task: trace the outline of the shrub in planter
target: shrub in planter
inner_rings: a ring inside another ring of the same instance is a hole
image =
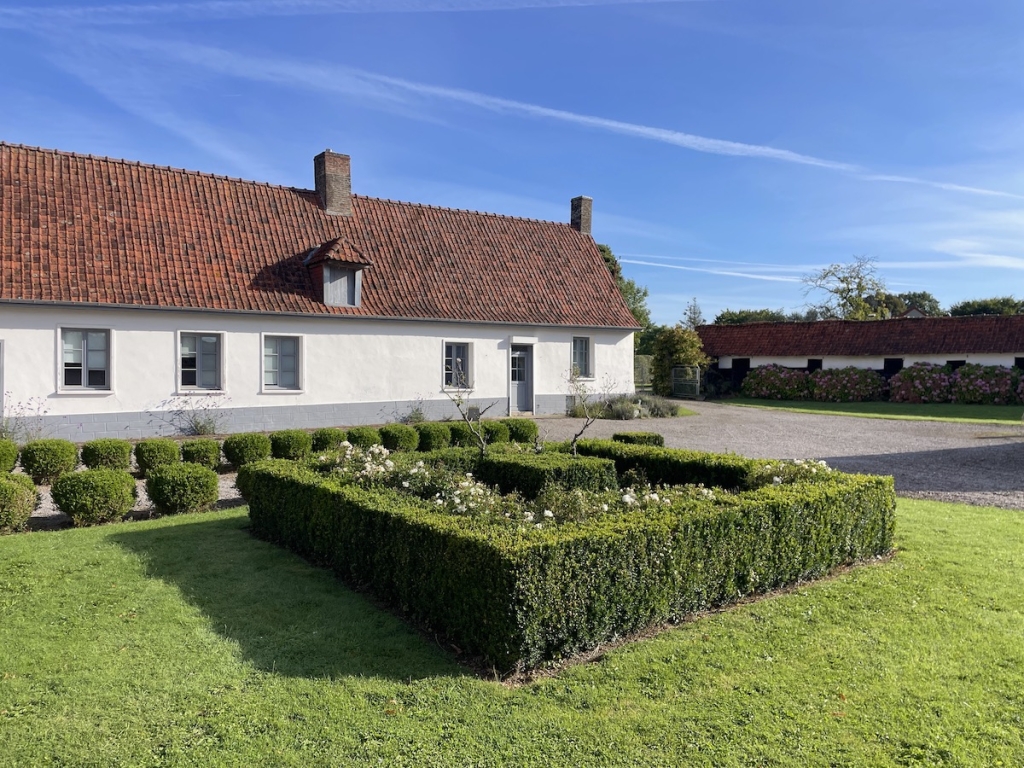
[[[273,458],[296,460],[304,458],[312,451],[312,438],[310,434],[302,430],[296,429],[289,429],[271,433],[270,437],[271,445],[271,454]]]
[[[509,428],[503,423],[499,421],[482,421],[480,424],[487,443],[490,444],[505,443],[509,442],[510,438]]]
[[[270,458],[271,454],[271,441],[269,436],[261,433],[241,433],[227,437],[223,443],[223,451],[227,461],[238,468],[252,462]]]
[[[478,443],[477,439],[469,425],[464,421],[458,421],[450,423],[451,443],[452,447],[478,447]]]
[[[148,477],[149,473],[157,467],[180,462],[181,458],[179,444],[174,440],[167,438],[155,438],[141,441],[135,445],[134,453],[137,467],[142,477]]]
[[[638,432],[621,432],[613,434],[612,440],[618,442],[629,444],[658,446],[663,448],[664,444],[664,437],[657,433],[636,431]]]
[[[927,363],[916,363],[911,366],[903,369],[889,380],[890,394],[890,401],[896,402],[919,403],[949,402],[951,395],[952,373],[948,367]]]
[[[22,447],[20,455],[22,468],[38,484],[49,484],[65,473],[74,471],[78,463],[78,451],[76,446],[69,441],[60,439],[40,439],[28,443]]]
[[[520,443],[533,444],[539,435],[539,431],[537,423],[531,419],[527,418],[506,418],[501,421],[509,429],[509,439],[513,442]]]
[[[352,445],[365,449],[375,445],[382,444],[381,434],[376,428],[367,426],[350,428],[347,438]]]
[[[951,398],[953,402],[961,404],[981,404],[1000,405],[1018,403],[1017,390],[1019,382],[1019,375],[1015,369],[1001,366],[985,366],[967,363],[953,373],[951,381]]]
[[[130,469],[131,462],[132,446],[130,442],[126,440],[113,438],[105,438],[91,441],[84,444],[81,451],[81,460],[86,467],[91,469],[106,468],[126,471]]]
[[[32,513],[38,504],[38,493],[30,478],[25,475],[0,475],[0,534],[16,532],[25,529]]]
[[[384,426],[379,430],[383,446],[391,451],[413,451],[417,449],[419,442],[419,432],[412,426],[397,423]]]
[[[0,440],[0,472],[11,472],[16,466],[19,452],[18,447],[12,440]]]
[[[214,471],[196,464],[185,463],[165,465],[154,469],[146,481],[146,491],[156,508],[163,514],[177,514],[205,511],[218,500],[218,476]]]
[[[749,372],[743,382],[741,392],[745,397],[781,400],[807,400],[810,395],[810,380],[806,371],[790,369],[776,365],[769,365],[756,368]]]
[[[810,374],[810,383],[813,400],[825,402],[858,402],[884,399],[885,379],[874,370],[849,367],[838,369],[819,369]]]
[[[447,424],[435,422],[425,422],[414,425],[419,435],[418,451],[433,451],[446,448],[451,445],[452,435],[450,427]]]
[[[184,441],[181,445],[182,460],[187,463],[197,464],[216,471],[221,463],[221,452],[220,443],[214,439],[207,438]]]
[[[312,434],[312,447],[313,451],[325,451],[338,449],[341,444],[347,440],[348,433],[347,430],[335,427],[325,427],[315,430]]]
[[[125,470],[99,468],[64,474],[53,483],[52,490],[53,500],[60,510],[70,517],[75,526],[86,526],[121,519],[135,504],[137,489],[135,479]]]

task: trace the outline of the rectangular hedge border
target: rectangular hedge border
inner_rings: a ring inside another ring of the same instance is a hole
[[[891,551],[896,498],[891,478],[834,473],[823,481],[763,488],[716,500],[688,501],[656,513],[634,513],[542,530],[493,525],[477,519],[436,513],[425,501],[391,491],[342,486],[292,462],[268,461],[246,466],[239,474],[239,487],[249,503],[253,532],[336,572],[344,581],[363,585],[419,623],[446,634],[462,650],[480,656],[500,672],[529,668],[590,648],[621,635],[760,592],[825,574],[839,566]]]
[[[580,440],[577,445],[578,453],[585,456],[594,456],[613,460],[620,476],[630,470],[642,471],[651,484],[672,485],[698,484],[729,489],[744,489],[750,486],[756,468],[765,462],[730,454],[721,454],[625,443],[612,440]]]
[[[593,457],[575,457],[562,453],[547,453],[543,454],[488,454],[480,460],[477,471],[480,480],[489,485],[497,486],[504,495],[514,491],[529,499],[536,498],[547,483],[559,483],[568,488],[577,488],[594,491],[618,488],[615,465],[611,460]]]

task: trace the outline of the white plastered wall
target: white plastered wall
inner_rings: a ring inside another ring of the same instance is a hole
[[[222,387],[226,408],[445,399],[442,389],[444,342],[469,342],[472,397],[508,400],[511,340],[527,338],[533,347],[535,396],[567,394],[573,336],[589,336],[594,363],[594,391],[633,392],[633,337],[629,331],[341,318],[297,317],[200,312],[0,305],[0,340],[3,350],[4,387],[10,404],[43,398],[49,415],[159,410],[164,402],[183,393],[178,384],[178,333],[192,331],[222,334]],[[60,384],[60,327],[110,330],[110,391],[62,390]],[[301,391],[273,391],[262,388],[262,334],[301,337]]]

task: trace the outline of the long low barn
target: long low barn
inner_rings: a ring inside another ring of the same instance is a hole
[[[731,373],[733,385],[738,387],[750,369],[772,364],[789,368],[810,370],[852,367],[878,370],[888,377],[915,363],[951,364],[955,368],[966,363],[1024,368],[1024,316],[968,316],[964,317],[914,318],[872,321],[850,321],[838,320],[786,323],[754,323],[738,325],[707,325],[697,328],[706,353],[717,360],[719,371]]]
[[[456,415],[450,397],[460,397],[491,415],[565,413],[571,371],[604,391],[633,392],[633,332],[637,327],[591,235],[591,199],[574,198],[569,223],[554,223],[352,195],[349,157],[328,150],[314,158],[315,189],[299,189],[143,164],[0,143],[0,382],[5,416],[29,414],[40,431],[81,440],[104,436],[138,437],[173,431],[182,415],[213,416],[223,431],[378,423],[421,411],[427,418]]]

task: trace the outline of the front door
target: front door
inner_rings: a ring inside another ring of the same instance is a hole
[[[510,408],[520,412],[533,412],[532,374],[532,347],[527,345],[513,345],[511,355],[511,371]]]

